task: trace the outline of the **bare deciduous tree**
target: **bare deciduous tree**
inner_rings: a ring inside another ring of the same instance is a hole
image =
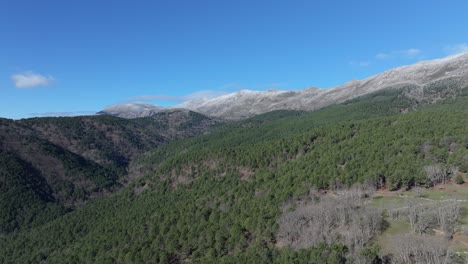
[[[285,209],[279,220],[279,230],[277,238],[283,244],[288,245],[295,249],[299,249],[306,248],[321,243],[344,243],[351,251],[356,252],[368,245],[371,239],[381,230],[383,222],[383,214],[381,210],[368,206],[364,206],[365,197],[369,197],[375,188],[370,187],[367,185],[356,185],[351,188],[343,190],[337,190],[336,194],[327,194],[317,195],[315,192],[314,197],[303,199],[297,202],[294,210]]]
[[[437,209],[438,222],[440,226],[445,233],[447,238],[450,239],[453,235],[458,218],[460,214],[460,206],[458,201],[454,200],[451,200],[441,204]]]
[[[451,263],[450,253],[448,249],[448,241],[441,241],[433,236],[423,235],[401,235],[393,237],[392,242],[392,246],[395,253],[393,261],[395,263],[418,264],[447,264]]]
[[[440,165],[428,165],[430,166],[425,166],[424,169],[427,178],[434,184],[442,183],[446,183],[450,178],[450,174],[449,171],[444,168]]]
[[[389,219],[396,220],[406,219],[409,223],[414,233],[419,234],[427,233],[427,231],[438,226],[443,230],[448,238],[452,237],[460,212],[460,206],[458,201],[453,199],[434,203],[425,203],[417,204],[413,201],[408,201],[405,207],[388,211]]]

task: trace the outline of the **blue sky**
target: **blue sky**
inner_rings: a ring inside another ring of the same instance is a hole
[[[296,1],[242,1],[173,0],[169,1],[100,1],[2,0],[0,4],[0,116],[11,118],[29,117],[46,113],[67,113],[97,111],[111,104],[134,101],[142,101],[164,105],[169,105],[200,96],[211,96],[243,89],[264,90],[272,88],[288,90],[315,86],[323,88],[331,87],[353,79],[361,79],[393,67],[413,63],[420,60],[437,58],[468,50],[467,17],[468,1],[421,1],[417,0],[367,1],[358,0]]]

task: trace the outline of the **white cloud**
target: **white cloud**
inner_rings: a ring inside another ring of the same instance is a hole
[[[29,71],[25,72],[12,75],[11,78],[17,88],[32,88],[40,86],[47,86],[51,84],[54,80],[55,79],[51,76],[46,76],[32,72],[33,71]]]
[[[214,98],[223,95],[227,94],[228,92],[217,90],[201,90],[203,91],[198,91],[187,95],[182,98],[185,100],[191,100],[203,98]]]
[[[276,88],[288,89],[288,84],[286,83],[277,82],[260,84],[252,85],[245,85],[233,82],[234,83],[229,83],[222,86],[215,90],[231,91],[246,90],[244,89],[251,90],[263,90],[267,89]]]
[[[123,101],[127,102],[144,101],[156,101],[160,100],[165,101],[180,101],[181,99],[182,98],[178,96],[162,95],[143,95],[141,96],[136,96],[128,98],[125,100]]]
[[[422,50],[416,48],[412,48],[410,49],[402,50],[398,50],[385,53],[379,53],[375,55],[375,58],[380,60],[392,58],[413,58],[422,53]]]
[[[226,94],[228,93],[224,91],[210,90],[202,90],[196,92],[181,96],[161,95],[149,95],[137,96],[129,98],[125,100],[126,102],[145,101],[173,101],[178,102],[191,100],[203,98],[212,98]]]
[[[95,111],[77,111],[75,112],[54,112],[36,113],[30,113],[29,115],[32,117],[67,117],[78,116],[93,115],[97,112]]]
[[[364,67],[366,67],[370,65],[371,63],[368,61],[361,61],[363,62],[359,62],[359,66]]]
[[[370,65],[372,63],[369,61],[352,61],[348,63],[353,66],[366,67]]]
[[[215,90],[219,90],[228,91],[226,90],[232,91],[239,90],[248,89],[248,87],[244,85],[235,82],[229,83],[225,84]]]
[[[248,86],[237,83],[228,83],[216,89],[212,90],[202,90],[198,91],[188,94],[180,96],[164,95],[146,95],[131,97],[126,99],[122,103],[136,102],[147,101],[160,101],[181,102],[205,98],[209,99],[221,96],[229,93],[234,91],[246,89],[256,89],[263,90],[267,89],[283,87],[287,87],[287,84],[283,83],[268,83]]]
[[[412,48],[410,49],[401,51],[401,53],[405,54],[408,57],[413,57],[421,53],[422,51],[419,49]]]
[[[447,53],[452,54],[456,54],[468,52],[468,43],[460,43],[462,44],[450,45],[446,46],[444,49]]]
[[[377,60],[378,59],[386,59],[390,57],[391,55],[384,53],[379,53],[375,56]]]

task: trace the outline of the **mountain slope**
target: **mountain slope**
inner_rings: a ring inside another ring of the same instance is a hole
[[[157,114],[150,117],[129,120],[116,117],[102,116],[69,117],[55,118],[38,118],[19,120],[0,119],[0,190],[2,194],[0,205],[0,232],[10,232],[18,228],[29,227],[48,220],[64,212],[66,208],[73,208],[81,205],[88,200],[116,191],[139,176],[137,171],[130,168],[131,161],[146,151],[175,140],[191,137],[206,133],[218,122],[200,114],[185,110],[175,110]]]
[[[308,260],[317,263],[346,263],[353,250],[339,243],[321,244],[298,251],[278,245],[278,223],[284,204],[303,196],[313,187],[331,189],[359,182],[391,190],[433,184],[425,168],[434,168],[446,178],[465,175],[468,171],[468,139],[466,135],[468,120],[468,87],[462,77],[450,76],[423,84],[402,83],[311,112],[283,110],[271,112],[236,122],[227,123],[208,134],[202,135],[218,122],[203,115],[185,110],[164,111],[147,118],[125,119],[109,116],[14,120],[0,120],[0,188],[2,192],[0,226],[4,234],[0,234],[0,263],[46,262],[51,263],[115,262],[194,263],[288,263]],[[67,213],[67,206],[77,204],[97,196],[94,200]],[[379,259],[378,249],[372,246],[364,252],[374,259]],[[197,135],[203,136],[172,142],[168,141]]]
[[[339,244],[321,244],[298,251],[277,246],[278,223],[284,204],[307,193],[312,185],[324,188],[361,182],[392,188],[431,184],[424,173],[424,166],[435,164],[444,168],[458,167],[465,172],[468,168],[468,144],[466,133],[468,110],[468,94],[466,88],[457,97],[405,113],[402,109],[412,108],[417,101],[400,96],[404,90],[382,91],[310,113],[281,111],[262,115],[227,126],[202,137],[179,141],[162,146],[142,157],[141,164],[152,168],[152,172],[114,195],[100,199],[45,225],[0,237],[0,262],[7,263],[45,262],[50,263],[76,262],[185,263],[299,263],[308,261],[314,263],[345,263],[351,249]],[[365,253],[377,258],[375,247],[369,247]]]
[[[150,117],[140,118],[129,120],[115,117],[103,116],[93,116],[69,118],[37,118],[21,120],[16,122],[32,129],[41,138],[95,162],[102,165],[110,165],[117,168],[126,168],[133,157],[159,145],[177,139],[196,136],[207,132],[217,121],[197,113],[186,110],[171,110],[154,114]]]
[[[307,111],[314,110],[330,105],[343,102],[354,98],[384,89],[395,89],[405,87],[412,87],[415,99],[422,100],[426,99],[416,94],[426,87],[439,83],[450,83],[454,89],[462,89],[468,82],[468,53],[466,53],[439,59],[420,62],[412,65],[395,68],[362,80],[354,80],[333,88],[326,89],[310,88],[298,91],[285,91],[271,90],[263,92],[244,90],[210,99],[199,99],[182,103],[175,108],[185,108],[211,116],[229,119],[240,119],[280,109],[293,110],[303,110]]]
[[[57,203],[53,195],[53,191],[39,171],[22,159],[10,153],[0,153],[0,213],[0,233],[7,233],[20,228],[30,227],[34,225],[41,225],[51,220],[64,213],[65,209]]]

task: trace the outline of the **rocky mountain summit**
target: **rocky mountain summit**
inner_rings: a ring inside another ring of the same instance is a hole
[[[362,80],[352,80],[342,85],[326,89],[312,88],[296,91],[288,91],[270,90],[262,92],[245,90],[210,99],[202,99],[184,102],[176,107],[189,109],[206,115],[228,119],[240,119],[276,110],[315,110],[330,105],[343,102],[361,96],[385,89],[395,89],[407,87],[411,87],[411,96],[419,100],[424,99],[422,90],[435,84],[448,83],[454,88],[464,88],[468,83],[468,52],[440,59],[420,62],[412,65],[395,68]]]
[[[203,98],[187,101],[171,108],[182,108],[201,113],[208,116],[231,120],[237,120],[276,110],[300,110],[311,111],[385,89],[391,89],[408,88],[405,95],[418,101],[422,100],[431,101],[436,100],[433,96],[427,99],[428,94],[424,92],[426,88],[443,85],[453,90],[464,88],[468,83],[468,52],[444,58],[419,62],[415,64],[395,68],[362,80],[353,80],[335,87],[323,89],[312,87],[295,91],[287,91],[275,90],[259,91],[243,90],[213,98]],[[151,104],[131,103],[122,105],[115,105],[105,109],[97,114],[106,114],[129,118],[148,116],[165,109]]]
[[[135,118],[151,116],[155,114],[164,110],[163,107],[150,104],[135,102],[137,103],[117,104],[109,106],[96,114],[101,115],[108,115],[126,118]]]

